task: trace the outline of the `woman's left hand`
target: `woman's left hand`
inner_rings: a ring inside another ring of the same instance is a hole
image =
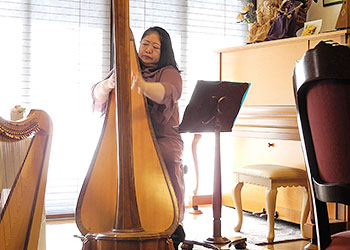
[[[131,75],[132,82],[131,89],[134,89],[136,87],[138,89],[138,93],[143,94],[145,88],[147,83],[146,82],[143,78],[141,74],[138,72],[139,73],[132,72],[132,77]]]
[[[161,103],[164,98],[165,94],[165,89],[163,85],[159,82],[149,82],[145,81],[141,73],[137,72],[136,73],[132,71],[131,73],[131,77],[132,81],[131,89],[137,88],[138,89],[138,93],[142,94],[153,101],[157,103]]]

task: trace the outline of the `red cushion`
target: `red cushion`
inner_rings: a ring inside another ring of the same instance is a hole
[[[325,182],[334,183],[341,182],[350,183],[349,167],[350,157],[349,148],[350,150],[350,135],[349,131],[350,123],[350,84],[346,84],[346,81],[326,80],[322,80],[320,84],[313,86],[307,94],[307,107],[311,131],[313,138],[316,156],[319,167],[320,175]]]
[[[330,245],[329,246],[326,250],[349,250],[350,248],[350,231],[344,231],[335,234],[331,236],[332,240]]]

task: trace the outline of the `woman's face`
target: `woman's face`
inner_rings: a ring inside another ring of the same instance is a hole
[[[158,33],[157,32],[153,32],[143,38],[141,42],[138,54],[139,57],[142,61],[145,66],[156,66],[160,59],[161,51],[161,44]]]

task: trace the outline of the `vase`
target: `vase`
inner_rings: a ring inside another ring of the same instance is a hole
[[[23,112],[11,111],[10,116],[11,121],[17,121],[23,119],[24,115],[24,114]]]

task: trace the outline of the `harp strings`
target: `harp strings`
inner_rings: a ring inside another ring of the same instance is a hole
[[[6,141],[0,141],[0,213],[5,205],[6,201],[16,177],[18,175],[30,145],[32,138],[27,138],[23,140],[10,142]]]

